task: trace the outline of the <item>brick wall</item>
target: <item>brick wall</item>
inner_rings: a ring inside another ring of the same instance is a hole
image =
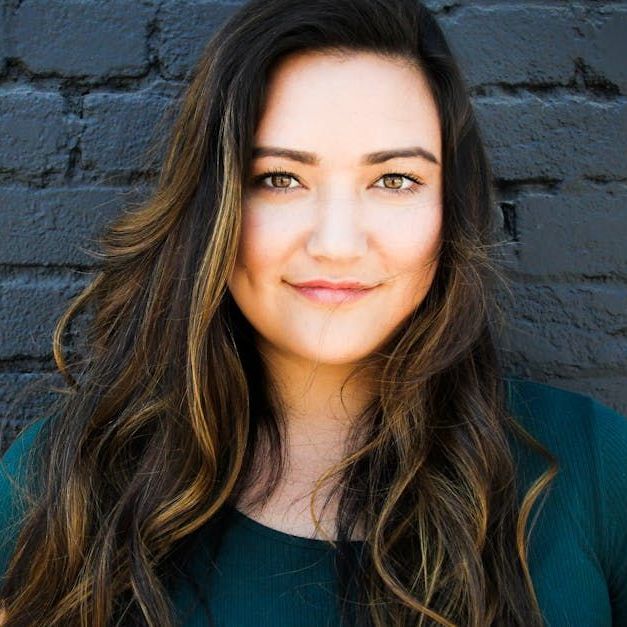
[[[627,249],[625,245],[627,164],[625,157],[627,2],[500,0],[429,0],[464,68],[494,167],[507,253],[506,263],[514,279],[512,299],[502,294],[508,316],[507,357],[511,373],[592,395],[627,414],[625,382]],[[62,310],[87,282],[94,260],[84,251],[103,224],[150,186],[159,160],[146,158],[146,151],[174,98],[184,86],[192,66],[215,27],[236,9],[239,3],[181,0],[3,0],[0,10],[0,415],[10,433],[45,413],[51,393],[46,386],[62,383],[53,369],[51,331]]]

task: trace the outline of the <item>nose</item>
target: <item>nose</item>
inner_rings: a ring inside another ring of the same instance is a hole
[[[323,258],[341,261],[356,259],[364,255],[367,249],[367,237],[360,203],[352,199],[342,198],[327,200],[317,207],[314,225],[307,240],[307,251],[310,256],[317,258]]]

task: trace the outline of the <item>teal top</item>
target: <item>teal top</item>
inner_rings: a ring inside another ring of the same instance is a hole
[[[540,509],[536,504],[531,516],[540,511],[532,532],[529,554],[530,572],[547,627],[578,626],[594,627],[627,626],[627,418],[588,396],[521,379],[507,378],[509,409],[520,424],[556,456],[561,467]],[[339,625],[335,601],[337,591],[333,563],[333,548],[323,540],[291,535],[261,524],[231,508],[216,552],[201,532],[183,560],[188,577],[175,577],[168,586],[179,624],[190,627],[208,626],[207,606],[217,627],[318,627]],[[5,473],[19,479],[20,464],[42,422],[41,418],[23,431],[7,451],[0,464],[0,572],[4,574],[16,534],[18,505]],[[514,456],[521,479],[520,494],[548,467],[545,459],[512,440]],[[358,552],[363,543],[354,541],[351,545]]]

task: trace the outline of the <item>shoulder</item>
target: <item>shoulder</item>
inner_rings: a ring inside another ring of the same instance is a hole
[[[30,424],[21,431],[0,459],[0,575],[5,572],[8,559],[13,549],[13,544],[20,526],[25,506],[25,498],[22,490],[29,466],[29,461],[37,440],[37,436],[47,419],[42,417]]]
[[[611,590],[616,590],[616,597],[622,599],[623,611],[627,613],[627,562],[624,558],[627,553],[627,417],[591,396],[536,382],[509,377],[506,384],[510,413],[523,428],[549,450],[556,460],[559,466],[553,489],[553,501],[559,503],[562,511],[577,519],[580,527],[595,537],[595,551],[608,577]],[[522,474],[528,479],[534,479],[549,466],[546,461],[525,451],[517,444],[515,450]]]
[[[3,496],[7,493],[7,485],[13,481],[21,479],[26,469],[26,465],[38,435],[47,420],[46,418],[42,418],[36,420],[22,429],[18,435],[5,452],[0,459],[0,495]]]
[[[627,418],[615,410],[591,396],[543,383],[509,376],[506,380],[507,401],[510,413],[529,433],[559,453],[564,454],[587,451],[589,453],[602,454],[603,460],[609,462],[622,459],[627,449]],[[617,471],[624,476],[621,464]]]
[[[625,462],[627,454],[627,418],[618,412],[591,396],[542,383],[510,377],[506,380],[507,400],[510,414],[526,431],[548,449],[555,457],[565,478],[598,482],[589,489],[606,493],[608,498],[621,495],[627,503],[627,466]],[[532,458],[526,452],[521,454],[521,458],[530,463]]]
[[[41,418],[31,423],[22,430],[8,448],[0,459],[0,524],[6,524],[8,514],[18,506],[21,498],[20,491],[26,479],[37,440],[37,436],[46,422],[47,418]]]
[[[555,457],[565,478],[585,480],[588,484],[598,482],[589,487],[596,492],[606,493],[608,498],[621,496],[627,504],[627,465],[625,461],[627,454],[627,418],[623,415],[593,397],[551,385],[518,378],[511,377],[506,379],[506,391],[508,408],[513,418],[532,436],[548,449]],[[532,458],[525,451],[520,457],[530,464]]]

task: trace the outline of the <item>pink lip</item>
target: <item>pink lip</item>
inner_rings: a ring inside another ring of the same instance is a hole
[[[325,304],[345,304],[357,301],[373,291],[376,286],[370,287],[357,282],[345,282],[333,283],[328,281],[318,280],[295,284],[289,284],[302,295],[314,302]]]
[[[292,284],[297,287],[310,287],[334,289],[367,289],[375,286],[371,286],[355,281],[350,281],[334,282],[320,279],[318,280],[313,280],[296,284]]]

